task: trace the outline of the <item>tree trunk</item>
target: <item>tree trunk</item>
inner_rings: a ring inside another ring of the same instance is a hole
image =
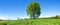
[[[34,12],[33,14],[33,19],[35,19]]]

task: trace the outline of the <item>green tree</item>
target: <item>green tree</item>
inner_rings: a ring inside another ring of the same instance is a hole
[[[20,20],[18,17],[17,20]]]
[[[40,6],[38,2],[31,2],[28,6],[26,10],[27,11],[27,15],[30,15],[30,18],[33,19],[39,18],[40,14],[41,14],[40,9],[41,11]]]

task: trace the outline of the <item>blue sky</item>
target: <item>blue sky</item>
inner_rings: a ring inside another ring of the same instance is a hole
[[[26,15],[26,9],[30,2],[33,2],[34,0],[33,1],[31,0],[0,0],[0,19],[10,19],[23,18],[28,18],[30,17]],[[41,16],[39,17],[49,17],[57,15],[60,15],[60,0],[36,0],[36,1],[40,3],[41,11]]]

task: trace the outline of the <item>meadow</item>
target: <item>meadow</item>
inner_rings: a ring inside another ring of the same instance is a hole
[[[28,19],[22,19],[20,20],[2,20],[0,21],[0,25],[60,25],[60,19],[32,19],[34,20]]]

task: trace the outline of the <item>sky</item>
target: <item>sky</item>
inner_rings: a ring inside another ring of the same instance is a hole
[[[25,18],[29,18],[29,16],[27,16],[26,9],[29,4],[29,3],[34,1],[39,2],[41,9],[41,15],[39,16],[40,18],[43,17],[51,17],[56,15],[60,15],[60,0],[0,0],[0,19],[13,19],[13,20],[18,18],[22,19]]]

